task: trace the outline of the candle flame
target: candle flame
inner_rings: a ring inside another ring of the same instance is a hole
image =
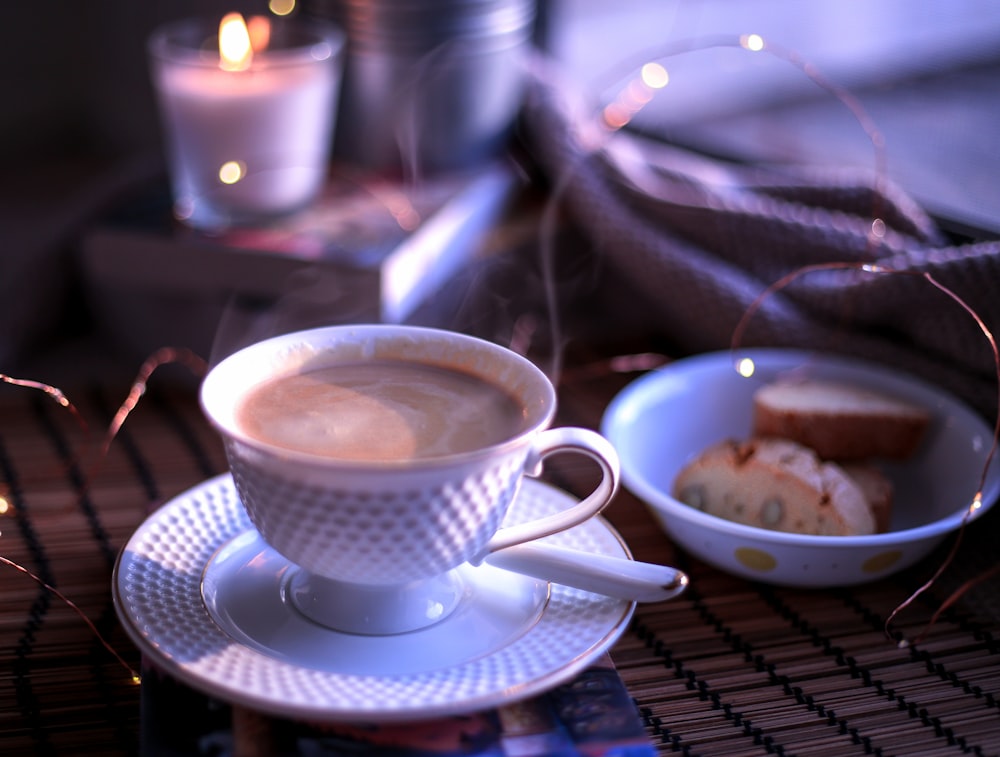
[[[249,68],[253,58],[253,50],[247,25],[242,15],[238,13],[228,13],[221,19],[219,30],[220,67],[224,70],[231,71],[241,71]]]

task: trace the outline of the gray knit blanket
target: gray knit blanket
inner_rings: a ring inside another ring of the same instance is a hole
[[[742,346],[788,347],[849,355],[884,364],[928,380],[964,399],[992,422],[997,412],[997,382],[993,348],[973,313],[992,331],[1000,321],[1000,240],[955,245],[911,198],[882,176],[832,168],[819,170],[735,165],[707,158],[623,131],[612,132],[598,125],[593,104],[541,65],[532,70],[522,120],[522,138],[532,158],[551,183],[554,201],[629,290],[629,307],[641,307],[664,336],[686,353],[729,348],[736,336]]]

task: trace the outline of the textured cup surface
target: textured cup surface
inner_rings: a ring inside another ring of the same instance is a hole
[[[236,440],[226,440],[226,449],[235,484],[254,524],[269,544],[296,564],[320,576],[353,583],[392,584],[434,576],[452,568],[479,553],[500,526],[500,522],[516,492],[528,450],[526,444],[515,445],[502,455],[479,456],[449,465],[435,465],[433,469],[351,470],[338,466],[310,465],[301,461],[290,463],[262,457],[259,452]]]
[[[495,344],[452,332],[410,326],[335,326],[290,334],[259,342],[231,355],[212,369],[201,387],[201,403],[206,415],[222,436],[236,488],[251,519],[265,540],[282,555],[313,574],[338,581],[378,585],[399,584],[438,575],[487,551],[526,473],[532,473],[546,454],[568,448],[586,453],[612,472],[603,490],[582,503],[574,522],[549,527],[548,534],[584,520],[605,505],[616,487],[617,461],[604,462],[615,453],[561,434],[566,429],[546,430],[555,411],[555,391],[547,378],[532,362]],[[493,446],[438,457],[389,461],[346,461],[277,447],[247,436],[237,421],[239,399],[250,389],[268,379],[334,363],[397,358],[462,370],[506,388],[516,399],[525,417],[524,431]]]

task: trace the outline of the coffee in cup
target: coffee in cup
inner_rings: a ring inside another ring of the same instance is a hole
[[[524,430],[524,417],[516,399],[505,389],[473,374],[444,367],[403,360],[381,360],[336,364],[269,380],[246,394],[237,412],[237,424],[249,435],[269,444],[342,460],[369,461],[397,461],[449,455],[492,446],[515,436]]]

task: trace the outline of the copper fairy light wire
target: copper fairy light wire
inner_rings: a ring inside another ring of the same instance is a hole
[[[883,190],[888,174],[888,167],[884,136],[859,100],[848,90],[829,79],[813,64],[806,60],[793,50],[781,48],[763,40],[758,34],[747,34],[740,37],[740,47],[755,52],[767,52],[797,68],[815,84],[837,99],[854,117],[872,145],[874,166],[873,173],[873,200],[871,229],[868,237],[869,251],[873,251],[875,245],[885,232],[885,223],[881,217]]]
[[[45,581],[39,576],[20,564],[0,555],[0,562],[26,575],[47,591],[59,599],[83,621],[98,641],[130,675],[132,681],[137,684],[141,682],[141,675],[129,665],[126,661],[104,637],[94,623],[78,605],[55,587]]]
[[[614,135],[622,130],[661,92],[669,88],[670,71],[659,62],[684,54],[720,48],[742,49],[752,54],[766,53],[793,66],[820,88],[834,97],[848,109],[872,144],[874,165],[873,190],[873,219],[867,239],[870,256],[885,232],[885,222],[881,217],[882,189],[888,172],[884,137],[859,100],[846,89],[826,77],[818,68],[795,51],[772,44],[759,34],[747,33],[735,37],[728,35],[676,41],[668,45],[659,45],[626,57],[608,69],[599,88],[607,89],[614,83],[624,81],[615,97],[595,114],[593,120],[578,122],[577,138],[584,148],[576,164],[569,166],[556,178],[542,212],[539,236],[540,259],[542,267],[544,293],[554,348],[549,374],[558,383],[562,367],[562,355],[559,349],[561,325],[556,301],[554,240],[558,223],[560,198],[572,184],[576,171],[590,155],[599,152]]]
[[[164,347],[155,352],[141,365],[126,397],[113,417],[105,436],[99,460],[105,457],[111,445],[130,413],[134,410],[140,399],[145,393],[150,377],[159,367],[169,364],[178,364],[188,367],[195,376],[202,376],[208,367],[205,360],[190,350],[182,348]]]
[[[84,475],[83,490],[89,488],[88,483],[96,474],[111,445],[129,416],[145,393],[151,376],[160,367],[169,364],[179,364],[186,367],[196,376],[204,375],[207,365],[206,361],[192,351],[182,348],[165,347],[156,351],[142,363],[126,397],[114,415],[105,435],[98,456],[89,472]],[[141,677],[102,635],[94,623],[78,605],[58,589],[24,566],[0,554],[0,563],[21,572],[58,599],[78,616],[102,645],[128,673],[132,681],[137,684],[141,682]],[[17,378],[0,373],[0,381],[16,386],[43,392],[72,414],[84,430],[88,430],[85,420],[65,393],[57,387],[36,380]],[[0,494],[0,509],[6,511],[9,506],[5,497]]]
[[[996,453],[1000,434],[1000,410],[994,423],[992,446],[986,458],[976,492],[962,519],[958,533],[947,556],[929,580],[896,608],[889,616],[885,625],[887,635],[891,635],[891,625],[896,616],[926,591],[930,589],[951,564],[958,552],[966,526],[971,516],[983,505],[982,498],[989,467]],[[989,343],[993,355],[997,388],[998,408],[1000,408],[1000,355],[994,336],[980,316],[961,297],[926,273],[882,269],[886,272],[895,273],[908,273],[921,276],[931,284],[947,295],[965,310],[974,320]],[[948,597],[933,615],[925,628],[914,640],[917,644],[924,639],[942,613],[970,589],[997,572],[1000,567],[1000,562],[977,577],[967,582]],[[900,641],[901,646],[909,645],[906,639]]]
[[[755,35],[743,35],[741,45],[752,50],[766,50],[796,66],[813,81],[835,97],[848,108],[870,140],[874,153],[874,161],[872,222],[868,237],[869,255],[874,260],[876,246],[885,233],[886,227],[881,215],[882,188],[888,173],[884,137],[857,98],[824,77],[816,68],[793,51],[784,50],[754,39]],[[853,270],[880,275],[908,275],[922,278],[954,301],[972,318],[988,342],[993,356],[997,388],[998,409],[1000,406],[1000,355],[995,338],[988,326],[970,305],[955,292],[926,272],[892,268],[875,263],[834,262],[805,266],[789,273],[768,287],[749,307],[735,328],[731,343],[732,349],[736,350],[750,319],[765,299],[804,275],[821,270]],[[947,570],[957,556],[969,518],[981,507],[986,478],[1000,439],[1000,409],[994,423],[992,444],[983,467],[974,497],[966,509],[956,536],[949,552],[930,578],[907,598],[895,607],[886,620],[884,626],[886,636],[892,639],[892,626],[896,617],[933,586]],[[923,630],[913,639],[914,644],[921,642],[945,610],[969,590],[1000,570],[1000,564],[965,583],[949,596],[935,612]],[[911,642],[904,638],[898,642],[900,647],[908,646]]]
[[[0,563],[21,572],[59,600],[80,618],[99,642],[127,672],[134,683],[140,683],[141,677],[113,647],[100,632],[94,623],[76,603],[55,587],[26,567],[0,554]],[[71,413],[85,431],[89,428],[78,410],[63,391],[57,387],[36,380],[16,378],[0,373],[0,380],[11,385],[41,391]],[[0,497],[4,512],[8,511],[9,504],[6,497]]]
[[[848,90],[825,76],[816,65],[801,56],[798,52],[774,44],[755,33],[745,33],[734,39],[730,36],[699,40],[680,41],[670,45],[669,49],[659,48],[645,51],[625,64],[625,70],[640,72],[627,81],[616,98],[601,110],[599,121],[606,132],[613,133],[622,129],[653,99],[657,92],[669,86],[670,76],[668,70],[656,62],[682,54],[720,48],[738,48],[753,53],[765,53],[796,68],[814,84],[838,100],[852,115],[872,145],[873,151],[873,191],[872,222],[868,236],[869,254],[874,253],[875,246],[885,233],[886,226],[882,216],[883,189],[888,177],[887,159],[884,136],[859,99]],[[615,66],[615,71],[621,71],[623,66]],[[640,66],[636,61],[644,61]]]
[[[974,309],[954,291],[939,282],[927,272],[892,268],[872,263],[823,263],[803,267],[789,273],[770,286],[751,303],[734,330],[730,350],[737,351],[750,320],[765,299],[784,288],[800,277],[816,271],[845,270],[857,270],[878,275],[908,275],[922,278],[958,304],[974,321],[988,342],[993,356],[997,393],[997,407],[1000,408],[1000,354],[995,337],[987,325]],[[968,521],[983,505],[983,492],[990,467],[1000,442],[1000,410],[994,423],[992,444],[983,465],[976,491],[963,516],[956,536],[948,553],[930,578],[907,598],[896,606],[885,621],[884,628],[887,638],[892,638],[892,625],[896,617],[933,586],[947,570],[957,556]],[[914,638],[912,643],[918,643],[924,640],[943,612],[975,586],[1000,571],[999,564],[965,583],[951,594],[934,613],[923,630]],[[903,637],[898,643],[901,648],[908,646],[911,642]]]
[[[17,386],[34,389],[41,391],[70,412],[78,422],[84,430],[87,430],[87,424],[76,408],[62,390],[54,386],[35,380],[15,378],[5,374],[0,373],[0,381]]]

